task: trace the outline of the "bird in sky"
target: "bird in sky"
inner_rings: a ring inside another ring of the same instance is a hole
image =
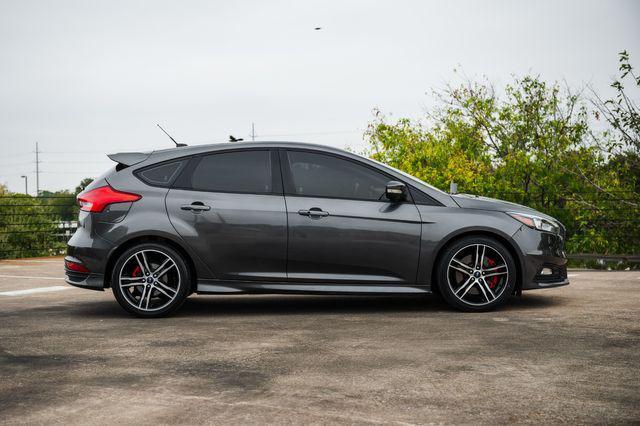
[[[316,27],[313,29],[317,31],[322,29],[322,27]]]

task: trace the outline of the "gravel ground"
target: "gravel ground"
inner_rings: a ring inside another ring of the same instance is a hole
[[[171,423],[384,424],[640,423],[640,272],[571,271],[569,287],[528,292],[500,311],[478,314],[451,311],[434,297],[294,296],[191,296],[176,316],[158,320],[140,320],[125,315],[109,291],[103,293],[72,288],[64,284],[61,258],[0,262],[0,424],[144,424]],[[43,288],[42,292],[10,293]]]

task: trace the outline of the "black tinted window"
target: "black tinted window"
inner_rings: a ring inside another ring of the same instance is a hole
[[[272,181],[270,151],[238,151],[204,156],[195,168],[191,177],[191,187],[196,190],[208,191],[258,193],[270,193],[272,189]]]
[[[371,169],[353,162],[328,155],[297,151],[288,151],[288,158],[293,180],[294,190],[296,195],[369,200],[379,200],[383,198],[385,192],[386,184],[390,179],[386,176]]]
[[[173,181],[184,162],[185,161],[175,161],[177,162],[166,163],[148,168],[144,169],[137,174],[143,181],[149,184],[157,186],[168,186]]]
[[[412,187],[409,187],[411,195],[415,204],[424,205],[439,206],[443,205],[428,195],[423,192]]]

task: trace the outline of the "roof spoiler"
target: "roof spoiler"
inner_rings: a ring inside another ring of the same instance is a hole
[[[107,157],[116,162],[125,166],[129,166],[140,163],[146,160],[151,154],[150,152],[145,153],[141,152],[127,152],[123,153],[108,154]]]

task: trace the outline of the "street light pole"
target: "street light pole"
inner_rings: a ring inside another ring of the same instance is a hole
[[[22,175],[21,178],[23,178],[25,181],[25,195],[28,195],[28,176],[24,175]]]

